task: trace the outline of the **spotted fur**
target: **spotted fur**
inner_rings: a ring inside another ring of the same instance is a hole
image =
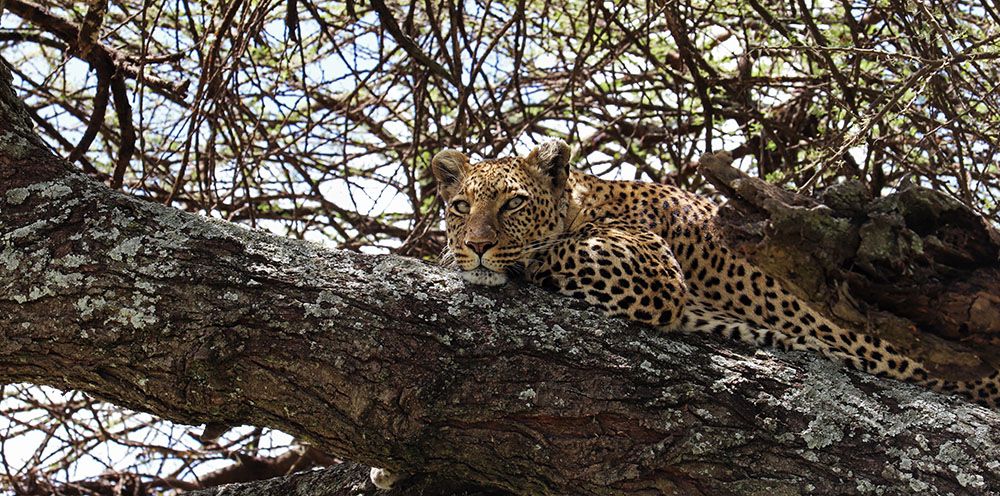
[[[1000,408],[1000,371],[976,381],[958,382],[931,377],[923,365],[877,337],[839,327],[784,288],[781,283],[726,247],[712,227],[717,208],[709,200],[671,186],[631,181],[610,181],[569,170],[570,147],[558,140],[537,147],[526,157],[511,157],[472,163],[462,153],[446,149],[431,160],[440,195],[447,205],[446,222],[449,249],[464,278],[477,284],[500,285],[520,271],[532,282],[584,300],[606,312],[673,331],[710,333],[747,342],[786,349],[815,351],[854,368],[880,376],[924,384],[936,390],[958,393],[983,405]]]

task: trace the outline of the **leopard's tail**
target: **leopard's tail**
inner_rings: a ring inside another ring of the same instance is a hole
[[[923,385],[940,392],[958,394],[979,404],[1000,411],[1000,371],[994,371],[991,375],[970,381],[953,381],[932,377],[920,361],[904,355],[880,338],[843,329],[825,320],[828,332],[780,330],[780,325],[773,329],[757,325],[731,312],[716,309],[709,303],[693,299],[687,303],[676,328],[678,331],[707,333],[761,346],[774,347],[785,350],[797,350],[817,352],[832,360],[840,362],[852,368],[875,375]]]

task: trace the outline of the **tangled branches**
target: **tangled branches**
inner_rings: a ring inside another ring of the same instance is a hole
[[[1000,35],[1000,15],[990,3],[967,0],[810,3],[803,0],[775,2],[715,0],[690,2],[518,1],[321,3],[313,0],[200,2],[0,0],[0,47],[36,124],[51,146],[90,175],[134,195],[187,210],[343,247],[433,257],[442,249],[438,207],[425,166],[434,151],[452,146],[482,157],[517,152],[544,137],[560,137],[578,146],[579,166],[599,175],[674,183],[696,190],[707,187],[694,169],[694,158],[706,151],[729,149],[745,169],[775,184],[809,193],[846,179],[858,181],[874,197],[915,182],[946,193],[981,214],[995,219],[1000,208],[1000,107],[997,39]],[[31,404],[34,392],[17,389],[4,404],[8,419],[24,404],[52,413],[100,411],[100,403],[70,395],[56,402]],[[92,430],[80,441],[63,440],[83,453],[106,434]],[[7,475],[21,480],[47,481],[44,470],[27,470]],[[140,479],[144,485],[182,476],[168,471]]]
[[[70,3],[9,0],[0,40],[48,139],[85,170],[131,192],[184,208],[356,249],[375,245],[409,255],[430,256],[440,249],[436,210],[423,168],[430,152],[452,145],[485,156],[516,151],[542,136],[560,136],[578,144],[582,165],[595,172],[702,186],[689,164],[702,151],[727,148],[773,182],[801,189],[819,188],[844,178],[859,179],[876,193],[912,180],[943,190],[988,216],[997,212],[998,103],[996,58],[997,14],[990,5],[956,0],[932,6],[920,2],[871,5],[846,2],[823,8],[798,0],[785,3],[697,2],[687,4],[571,2],[557,9],[542,2],[429,3],[320,5],[314,1],[199,3],[93,2],[83,10]]]

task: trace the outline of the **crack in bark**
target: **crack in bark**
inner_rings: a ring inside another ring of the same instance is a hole
[[[917,486],[941,493],[983,492],[1000,485],[1000,417],[994,412],[911,386],[853,373],[814,356],[748,348],[690,336],[667,336],[625,321],[607,319],[537,288],[516,285],[494,289],[467,286],[454,274],[414,260],[331,250],[185,214],[117,193],[80,176],[39,148],[24,156],[7,140],[0,147],[0,301],[0,380],[25,380],[88,391],[116,403],[185,423],[245,423],[282,429],[348,459],[400,469],[441,474],[516,493],[635,494],[745,494],[754,492],[836,494],[905,494]],[[0,83],[0,137],[12,129],[4,110],[17,107]]]

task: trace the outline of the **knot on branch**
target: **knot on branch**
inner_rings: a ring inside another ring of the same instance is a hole
[[[964,356],[958,377],[974,377],[1000,361],[1000,350],[994,343],[1000,339],[1000,291],[995,282],[1000,279],[1000,237],[996,228],[963,204],[945,194],[913,185],[876,199],[861,184],[849,181],[827,188],[817,199],[784,189],[748,175],[732,166],[728,154],[705,155],[699,162],[699,171],[730,200],[719,211],[719,227],[728,241],[760,265],[794,283],[810,298],[840,307],[841,317],[858,326],[871,326],[869,314],[875,313],[876,327],[883,328],[895,341],[914,342],[915,329],[950,340],[931,340],[916,354],[927,356],[932,368],[936,359],[942,370],[954,368],[954,356]],[[859,301],[836,303],[844,283]],[[953,348],[972,344],[965,354]]]

